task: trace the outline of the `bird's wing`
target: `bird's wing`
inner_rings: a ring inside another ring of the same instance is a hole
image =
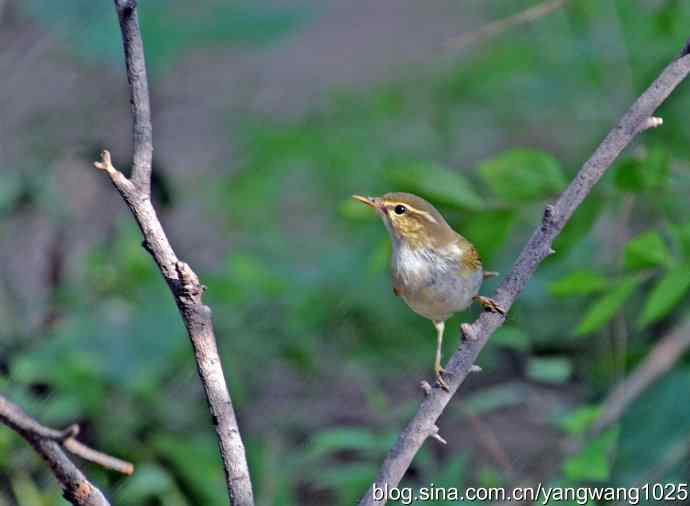
[[[470,272],[474,272],[482,268],[482,262],[477,250],[469,241],[459,234],[457,234],[459,244],[463,253],[460,259],[461,271]]]

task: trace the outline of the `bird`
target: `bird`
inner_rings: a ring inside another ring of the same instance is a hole
[[[446,321],[455,313],[465,310],[476,300],[484,309],[505,315],[503,308],[493,299],[478,295],[484,278],[497,274],[485,272],[478,251],[471,242],[451,228],[439,211],[428,201],[412,193],[394,192],[375,197],[353,195],[352,198],[374,209],[382,219],[392,241],[391,272],[394,295],[401,297],[414,312],[431,321],[436,329],[437,339],[434,368],[437,385],[448,392],[449,388],[443,376],[447,371],[441,366],[441,352]]]

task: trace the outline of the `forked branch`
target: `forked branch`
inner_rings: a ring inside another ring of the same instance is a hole
[[[640,133],[647,129],[659,126],[662,120],[651,116],[669,95],[686,77],[690,71],[689,42],[678,58],[668,65],[646,91],[639,97],[614,128],[609,133],[554,204],[547,206],[542,220],[515,262],[511,270],[492,298],[508,311],[540,263],[553,252],[551,245],[578,207],[624,148]],[[484,312],[474,323],[462,325],[462,331],[475,339],[465,340],[458,351],[454,353],[445,368],[449,373],[449,393],[437,388],[426,395],[414,417],[402,431],[386,457],[376,480],[360,501],[360,506],[386,503],[386,499],[374,498],[373,488],[396,487],[425,440],[436,432],[436,422],[450,400],[468,375],[478,355],[496,329],[503,324],[505,317],[496,313]]]
[[[210,308],[202,302],[204,287],[190,266],[176,257],[152,204],[150,191],[153,147],[149,97],[143,42],[137,16],[136,0],[114,0],[122,35],[133,119],[133,155],[131,177],[127,177],[113,166],[109,152],[103,151],[101,160],[95,163],[96,167],[106,172],[132,213],[144,237],[143,246],[152,256],[172,293],[193,346],[197,368],[206,395],[216,432],[224,468],[230,503],[234,506],[250,506],[254,504],[252,490],[244,447],[225,379],[216,343]]]
[[[109,506],[109,502],[98,488],[90,482],[66,455],[65,450],[84,459],[124,474],[132,474],[134,469],[132,464],[90,448],[76,440],[79,430],[78,425],[72,425],[63,430],[57,430],[43,426],[24,412],[21,408],[4,397],[0,394],[0,422],[11,428],[32,445],[48,464],[62,488],[65,499],[75,506]]]

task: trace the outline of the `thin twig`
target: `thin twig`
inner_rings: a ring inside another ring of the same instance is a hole
[[[71,426],[61,432],[43,426],[28,415],[17,405],[0,395],[0,421],[15,431],[34,447],[34,448],[48,464],[56,478],[63,492],[65,499],[75,506],[110,506],[109,502],[98,488],[89,481],[67,456],[63,450],[65,441],[72,441],[78,430]]]
[[[252,488],[244,448],[230,396],[225,379],[215,337],[210,308],[203,303],[202,296],[205,288],[189,265],[178,259],[168,240],[151,201],[150,188],[153,149],[148,86],[143,43],[137,17],[135,0],[114,0],[121,28],[133,119],[133,152],[132,175],[129,179],[113,166],[108,152],[104,150],[100,161],[95,163],[96,167],[106,172],[132,213],[144,237],[143,246],[152,256],[172,292],[193,347],[198,371],[208,403],[218,439],[220,452],[223,462],[230,503],[234,506],[250,506],[254,504]]]
[[[601,403],[602,409],[601,413],[584,436],[578,435],[568,439],[563,446],[565,450],[563,457],[575,455],[584,448],[586,444],[602,433],[621,419],[630,405],[646,390],[664,374],[669,371],[690,347],[690,318],[669,333],[656,344],[639,366],[618,384]],[[661,466],[673,465],[688,452],[687,444],[688,440],[672,450],[671,454],[667,456],[668,462],[662,462]],[[538,484],[529,480],[525,480],[517,484],[514,488],[535,488]],[[650,476],[641,483],[652,483],[659,480],[651,478],[664,469],[653,469]],[[527,504],[526,500],[517,504]],[[511,505],[516,503],[512,500]]]
[[[42,425],[27,414],[23,410],[0,395],[0,419],[9,426],[27,433],[31,433],[34,437],[59,443],[62,447],[78,457],[106,468],[128,475],[134,474],[134,464],[97,451],[76,440],[80,430],[78,425],[74,424],[62,430],[53,429]]]
[[[615,387],[602,403],[603,410],[591,428],[594,435],[599,434],[619,420],[629,405],[634,401],[652,384],[671,368],[690,347],[690,319],[670,333],[657,343],[638,367]]]
[[[74,438],[64,439],[62,446],[71,453],[85,460],[99,465],[102,467],[113,470],[126,475],[131,475],[134,471],[134,464],[117,458],[91,448],[81,443]]]
[[[78,425],[72,425],[62,430],[56,430],[42,425],[26,414],[23,410],[0,395],[0,419],[7,425],[15,429],[32,435],[33,437],[56,442],[71,453],[83,459],[109,469],[128,475],[134,474],[134,467],[132,463],[119,459],[91,448],[76,440],[79,430]]]
[[[136,0],[115,0],[122,36],[128,80],[130,89],[133,124],[133,158],[131,179],[135,186],[144,194],[149,194],[151,177],[153,148],[152,137],[152,129],[148,83],[143,44],[136,7]]]
[[[642,131],[641,125],[648,128],[657,122],[648,120],[668,96],[685,78],[690,70],[690,56],[684,55],[667,66],[647,90],[639,97],[614,128],[609,133],[554,204],[546,206],[542,220],[517,259],[510,272],[498,289],[493,297],[500,306],[508,311],[540,263],[553,252],[551,245],[578,207],[624,148]],[[452,397],[466,378],[478,355],[496,329],[503,324],[505,317],[494,312],[485,312],[472,324],[461,327],[476,340],[466,340],[444,368],[449,371],[449,393],[436,388],[423,400],[416,414],[400,434],[394,446],[389,452],[375,481],[360,501],[360,505],[384,504],[386,500],[376,501],[372,492],[374,486],[380,488],[397,486],[423,443],[432,433],[437,420]]]
[[[515,26],[531,22],[550,14],[561,8],[566,4],[568,0],[548,0],[536,5],[508,17],[488,23],[476,30],[466,34],[461,35],[452,39],[448,43],[448,47],[457,50],[484,39],[501,33]]]

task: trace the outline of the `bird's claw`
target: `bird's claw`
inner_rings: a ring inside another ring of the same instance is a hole
[[[436,377],[436,384],[440,387],[447,392],[449,392],[449,386],[443,378],[443,374],[447,374],[450,375],[450,373],[440,366],[434,368]]]
[[[484,310],[492,312],[505,316],[506,312],[504,308],[497,302],[491,298],[477,295],[472,298],[475,300],[482,306]]]

